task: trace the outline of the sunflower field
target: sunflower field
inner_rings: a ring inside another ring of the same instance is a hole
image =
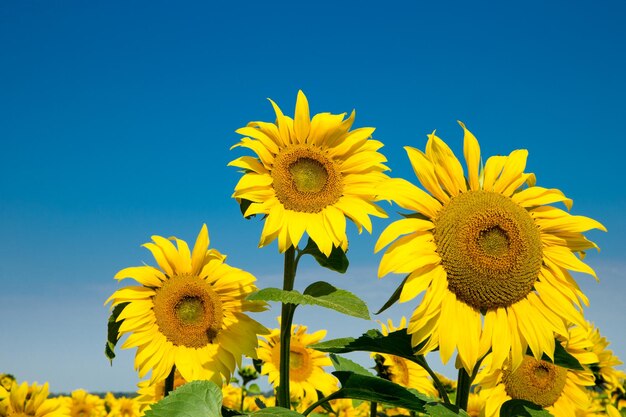
[[[353,128],[356,114],[310,114],[308,98],[299,90],[293,116],[288,115],[271,99],[275,121],[253,121],[235,131],[242,137],[230,148],[237,156],[228,164],[242,174],[231,195],[245,219],[256,218],[263,223],[258,250],[272,250],[275,240],[283,276],[283,288],[263,287],[252,272],[227,263],[225,255],[211,245],[207,225],[198,225],[199,233],[192,244],[179,238],[154,235],[143,246],[153,258],[153,264],[129,266],[116,273],[119,288],[103,301],[110,309],[104,355],[113,362],[117,349],[133,349],[138,391],[130,395],[97,395],[78,389],[67,395],[51,395],[48,384],[29,383],[10,373],[0,374],[0,417],[22,417],[168,417],[299,417],[328,415],[336,417],[437,416],[544,416],[569,417],[626,415],[625,373],[615,367],[622,363],[609,348],[609,343],[583,313],[589,302],[573,273],[598,276],[584,260],[585,252],[599,247],[584,235],[591,230],[607,231],[601,222],[572,212],[572,200],[551,184],[538,184],[534,173],[525,172],[529,151],[515,148],[507,155],[486,156],[474,134],[462,122],[463,154],[460,159],[435,132],[429,134],[425,149],[404,146],[415,178],[390,177],[381,142],[373,138],[374,127]],[[326,330],[310,331],[307,323],[297,321],[297,307],[303,305],[369,320],[369,307],[357,295],[321,280],[302,288],[296,278],[299,260],[310,255],[321,267],[342,274],[349,268],[348,227],[374,234],[371,217],[387,218],[381,202],[401,209],[402,219],[387,224],[378,236],[374,251],[382,253],[377,276],[400,275],[403,281],[393,293],[381,295],[387,301],[377,314],[400,302],[415,306],[411,317],[391,317],[365,333],[325,341]],[[281,307],[276,327],[268,329],[255,319],[255,314],[267,310],[273,302]],[[458,373],[451,379],[434,371],[426,359],[438,355],[443,363],[453,363]],[[351,352],[366,352],[371,362],[368,367],[344,357]],[[263,393],[258,382],[266,377],[271,389]]]

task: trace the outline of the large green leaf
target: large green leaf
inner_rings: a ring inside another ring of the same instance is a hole
[[[465,411],[460,409],[456,406],[451,404],[446,404],[438,402],[430,403],[425,405],[426,412],[429,416],[438,417],[445,417],[464,416],[469,417],[469,414]]]
[[[387,380],[381,378],[344,371],[336,371],[332,373],[339,379],[341,386],[339,390],[332,394],[332,398],[349,398],[383,403],[410,410],[424,412],[425,410],[424,405],[431,400],[423,395],[409,390],[399,385]]]
[[[348,371],[363,375],[370,376],[374,376],[371,372],[366,369],[361,365],[356,363],[349,359],[331,353],[330,358],[334,367],[336,371]]]
[[[300,414],[295,411],[289,410],[285,408],[281,407],[266,407],[268,408],[261,409],[249,414],[250,417],[302,417],[302,414]]]
[[[256,300],[271,301],[301,305],[316,305],[334,310],[350,316],[366,319],[370,319],[369,311],[365,302],[353,294],[345,290],[339,289],[325,282],[320,281],[312,284],[306,289],[304,295],[296,290],[287,291],[276,288],[264,288],[248,296],[247,300]]]
[[[416,357],[411,342],[411,336],[407,334],[406,328],[392,332],[385,336],[379,331],[374,329],[369,331],[356,339],[351,337],[335,339],[312,345],[310,347],[320,351],[334,353],[347,353],[357,351],[363,351],[390,354],[398,356],[416,362]]]
[[[341,273],[345,273],[349,265],[349,262],[345,252],[341,248],[332,246],[333,248],[329,256],[327,256],[321,252],[315,242],[309,237],[306,247],[300,252],[303,254],[308,254],[313,256],[320,266]]]
[[[221,413],[222,396],[221,389],[215,383],[208,381],[192,381],[181,386],[172,392],[166,397],[152,406],[145,414],[146,417],[221,417]]]
[[[512,399],[505,402],[502,406],[500,412],[500,417],[551,417],[552,415],[546,410],[545,410],[540,406],[528,401],[516,399]]]
[[[118,322],[117,319],[122,310],[130,303],[126,302],[127,303],[120,303],[114,307],[108,320],[107,331],[107,340],[105,346],[105,355],[109,360],[112,365],[112,361],[115,357],[114,349],[119,339],[119,329],[123,321],[123,320]]]

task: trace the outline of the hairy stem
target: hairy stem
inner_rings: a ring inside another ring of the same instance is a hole
[[[424,368],[431,377],[432,378],[436,388],[438,391],[441,398],[446,404],[450,404],[450,401],[444,386],[443,385],[436,374],[429,366],[424,356],[419,354],[417,357],[417,363]]]

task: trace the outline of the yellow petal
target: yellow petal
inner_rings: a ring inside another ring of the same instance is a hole
[[[446,203],[451,199],[442,188],[436,175],[434,166],[424,153],[417,149],[407,146],[404,147],[408,155],[410,162],[417,177],[421,184],[436,198],[443,203]]]
[[[488,191],[493,191],[493,187],[495,182],[500,175],[507,158],[504,156],[490,156],[487,161],[484,168],[483,179],[483,190]]]
[[[563,202],[569,210],[572,206],[572,200],[567,198],[562,192],[557,189],[545,189],[547,188],[533,186],[514,194],[511,198],[513,201],[523,207],[529,207],[538,206],[555,203],[556,202]]]
[[[480,153],[480,147],[476,138],[466,127],[462,122],[458,121],[459,125],[464,129],[464,155],[468,171],[468,182],[471,190],[480,190],[479,179]]]
[[[434,229],[434,224],[430,221],[422,219],[412,218],[408,218],[406,219],[399,220],[392,223],[384,229],[376,243],[374,251],[376,253],[400,236],[406,234],[419,231],[426,231]]]
[[[122,269],[115,275],[114,279],[121,280],[127,278],[132,278],[143,285],[151,287],[160,287],[166,278],[160,270],[150,266],[142,266],[138,267],[130,267]],[[150,244],[154,246],[154,250],[160,252],[160,249],[156,245]]]
[[[522,149],[513,151],[506,159],[501,174],[494,184],[493,191],[501,194],[511,183],[513,183],[521,177],[525,168],[528,154],[528,150]]]
[[[465,179],[462,166],[452,151],[446,143],[435,135],[434,131],[429,137],[426,147],[426,154],[436,167],[435,172],[441,183],[451,196],[459,195],[459,191],[463,192],[467,191]]]
[[[294,129],[296,137],[299,143],[306,143],[309,134],[310,128],[310,118],[309,107],[307,99],[304,93],[300,89],[298,92],[295,110],[294,123]]]

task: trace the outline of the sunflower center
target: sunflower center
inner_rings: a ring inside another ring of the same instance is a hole
[[[187,275],[173,276],[164,283],[162,287],[158,289],[153,299],[156,323],[161,333],[174,345],[198,348],[211,344],[222,328],[223,314],[221,300],[210,284],[197,276]]]
[[[567,379],[567,369],[559,367],[546,361],[539,360],[526,356],[523,360],[519,368],[513,372],[504,369],[502,378],[507,394],[514,399],[523,399],[534,403],[543,407],[548,407],[554,404],[558,400],[562,393]]]
[[[328,173],[324,166],[321,163],[314,159],[306,158],[302,158],[290,165],[289,170],[292,175],[295,188],[300,192],[309,192],[316,193],[323,189],[326,184],[328,177]]]
[[[318,148],[307,146],[296,146],[286,149],[277,155],[271,173],[273,180],[273,187],[279,200],[286,209],[300,212],[317,213],[329,205],[333,204],[341,197],[343,189],[342,177],[338,165]]]
[[[177,316],[180,321],[186,324],[191,324],[196,323],[204,317],[204,305],[201,299],[197,297],[185,297],[177,304],[175,308],[175,312]]]
[[[498,193],[481,191],[472,191],[455,196],[441,211],[435,221],[435,242],[448,278],[448,289],[456,295],[458,299],[481,311],[491,310],[512,305],[523,298],[532,290],[542,264],[541,238],[538,229],[529,213],[510,199]]]

